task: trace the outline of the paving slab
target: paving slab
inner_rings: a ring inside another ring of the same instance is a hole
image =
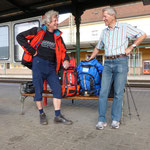
[[[149,89],[131,88],[140,117],[141,120],[138,119],[131,97],[129,97],[130,104],[131,108],[131,120],[128,114],[127,100],[125,100],[124,110],[125,108],[124,117],[124,124],[121,124],[120,128],[115,130],[110,128],[111,119],[110,117],[112,101],[108,103],[108,110],[106,115],[108,123],[108,126],[103,130],[96,130],[95,126],[97,122],[98,114],[98,101],[76,100],[73,105],[70,100],[62,100],[62,111],[65,116],[73,120],[74,124],[70,126],[63,125],[59,124],[54,124],[53,120],[54,116],[54,111],[52,101],[51,99],[48,99],[48,105],[44,107],[44,109],[47,115],[49,124],[45,126],[39,125],[39,113],[32,98],[27,98],[25,102],[25,115],[20,115],[21,111],[21,107],[19,89],[19,84],[5,83],[0,83],[0,150],[66,150],[149,150],[150,148],[150,93]]]

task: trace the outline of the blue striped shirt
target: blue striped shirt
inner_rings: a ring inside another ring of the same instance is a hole
[[[99,40],[97,45],[96,46],[97,49],[102,49],[103,45],[104,46],[105,54],[105,56],[111,56],[116,55],[125,54],[125,50],[128,46],[129,40],[132,39],[137,38],[145,34],[144,32],[136,28],[131,25],[126,23],[122,23],[116,22],[114,29],[110,30],[109,27],[105,28],[102,32]]]

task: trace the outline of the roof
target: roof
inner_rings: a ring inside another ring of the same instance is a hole
[[[134,17],[139,16],[150,15],[150,5],[143,5],[143,3],[141,2],[136,2],[138,3],[133,3],[131,4],[118,6],[114,7],[116,9],[117,13],[117,18],[121,18]],[[89,9],[85,11],[81,17],[81,22],[82,24],[87,23],[102,21],[102,9],[105,7],[98,7],[100,8]],[[69,18],[65,20],[59,24],[60,27],[64,26],[68,26],[69,24]],[[108,7],[107,5],[106,7]],[[129,11],[126,11],[127,10]]]
[[[77,13],[79,13],[79,11],[83,11],[87,9],[94,8],[102,6],[113,5],[118,5],[126,3],[130,3],[139,1],[143,1],[141,0],[111,0],[113,1],[107,0],[102,0],[104,1],[98,0],[0,0],[0,23],[10,21],[32,17],[38,16],[40,15],[44,15],[45,12],[51,9],[53,9],[59,11],[60,13],[64,13],[71,12],[75,15]]]

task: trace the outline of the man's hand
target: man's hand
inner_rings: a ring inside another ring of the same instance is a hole
[[[125,50],[126,55],[129,55],[133,49],[133,47],[131,46],[126,49]]]
[[[69,68],[69,64],[70,65],[68,60],[65,60],[63,64],[63,66],[65,69]]]
[[[37,50],[33,56],[34,58],[37,54]]]
[[[88,58],[84,60],[88,62],[89,60],[90,62],[90,58]]]
[[[94,58],[88,57],[83,61],[87,61],[87,62],[93,59]]]

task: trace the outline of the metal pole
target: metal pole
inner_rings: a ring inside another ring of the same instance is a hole
[[[79,12],[77,12],[75,17],[76,29],[76,45],[77,59],[77,65],[79,65],[80,61],[80,28],[81,16]]]
[[[79,65],[80,61],[80,31],[79,30],[80,26],[81,25],[77,24],[77,28],[76,37],[76,44],[77,58],[77,65]]]
[[[133,50],[133,74],[135,77],[135,47]]]
[[[81,16],[83,13],[83,8],[79,8],[81,7],[77,5],[77,1],[73,0],[71,1],[73,2],[72,9],[72,14],[73,14],[75,18],[76,30],[76,51],[77,61],[77,65],[79,65],[80,61],[80,30]]]
[[[140,61],[140,55],[139,48],[137,48],[138,52],[138,66],[139,70],[138,71],[138,75],[142,74],[141,73],[141,69],[139,68],[141,68]]]
[[[4,63],[4,75],[6,75],[6,63]]]

